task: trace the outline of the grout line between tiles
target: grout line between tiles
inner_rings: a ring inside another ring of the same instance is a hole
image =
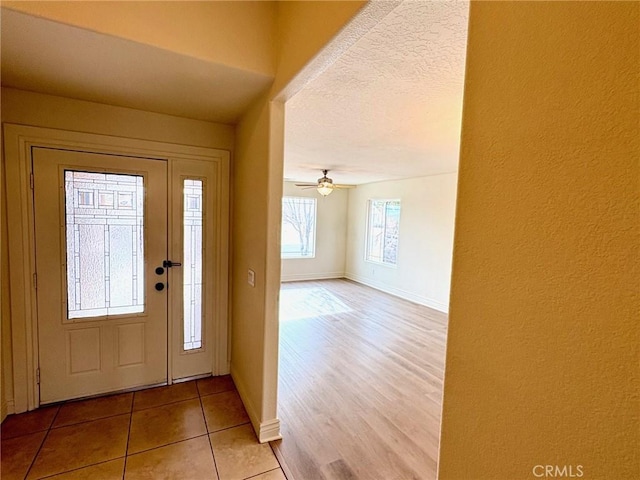
[[[242,426],[248,425],[252,422],[248,421],[240,424],[222,428],[217,430],[207,432],[210,434],[218,433],[221,432],[235,428]]]
[[[26,479],[28,476],[35,463],[38,456],[44,444],[47,439],[53,425],[60,411],[60,407],[59,406],[53,418],[39,447],[29,466],[24,478]]]
[[[54,477],[59,475],[77,471],[86,468],[102,464],[121,459],[125,458],[125,456],[120,456],[122,457],[118,457],[98,462],[92,464],[79,467],[64,471],[65,472],[60,472],[49,475],[43,477],[39,477],[39,479],[37,480],[43,480]]]
[[[253,479],[270,472],[278,470],[283,470],[279,467],[272,469],[256,474],[249,477],[245,477],[243,480],[248,480]]]
[[[170,442],[162,445],[160,445],[143,450],[134,452],[126,455],[128,457],[133,456],[162,448],[168,446],[173,445],[191,440],[202,437],[209,434],[207,433],[202,434],[187,438]]]
[[[217,392],[213,392],[209,393],[201,394],[200,397],[207,397],[220,394],[232,392],[236,391],[236,389],[234,387],[233,389],[225,390]]]
[[[201,409],[204,418],[205,424],[205,428],[207,432],[207,437],[212,455],[216,477],[219,480],[220,476],[214,452],[208,425],[202,402],[202,396],[199,394],[199,397]],[[199,388],[197,392],[199,393]]]
[[[8,437],[6,437],[2,436],[2,441],[9,440],[26,436],[31,435],[49,430],[50,427],[46,428],[43,428],[38,430],[30,431],[26,433],[22,433]]]
[[[131,428],[133,415],[133,408],[135,396],[135,392],[131,400],[130,413],[129,411],[130,418],[128,430],[127,441],[125,446],[123,470],[122,473],[122,479],[124,480],[126,471],[127,462],[128,454],[128,450],[131,432]]]
[[[134,409],[133,408],[132,412],[138,412],[147,410],[155,408],[163,407],[169,405],[199,398],[199,397],[198,393],[196,395],[192,397],[169,401],[169,402],[142,408]]]
[[[131,409],[129,412],[123,412],[106,416],[93,418],[80,421],[73,423],[55,426],[52,426],[49,428],[53,430],[62,428],[75,426],[95,421],[100,420],[126,415],[127,413],[131,413]]]
[[[196,390],[198,394],[199,399],[202,395],[200,391],[199,384],[199,380],[196,380],[195,382],[196,386]],[[209,378],[214,378],[212,377],[206,377]]]

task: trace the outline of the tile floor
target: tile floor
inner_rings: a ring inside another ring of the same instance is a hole
[[[8,417],[1,425],[1,480],[50,478],[55,480],[88,479],[102,480],[121,479],[152,479],[287,480],[269,444],[259,444],[231,377],[222,376],[144,390],[67,403]]]

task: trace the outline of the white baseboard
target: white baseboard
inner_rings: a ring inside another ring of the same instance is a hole
[[[232,364],[231,366],[231,375],[250,419],[252,425],[260,443],[265,443],[274,440],[278,440],[282,438],[280,431],[280,422],[278,418],[272,419],[261,423],[254,406],[248,397],[246,388]]]
[[[260,423],[260,428],[258,436],[260,443],[265,443],[271,441],[282,439],[282,436],[280,432],[280,420],[278,418],[265,422]]]
[[[282,282],[304,281],[309,280],[319,280],[328,279],[345,278],[345,272],[327,272],[325,273],[319,273],[297,274],[282,274],[281,279]]]
[[[347,272],[345,275],[346,278],[381,291],[418,304],[423,305],[443,313],[448,313],[448,305],[430,298],[419,295],[399,288],[391,287],[387,285],[373,281],[371,279]]]

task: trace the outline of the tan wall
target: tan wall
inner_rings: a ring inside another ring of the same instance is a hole
[[[231,371],[254,423],[262,421],[262,382],[264,374],[264,336],[266,258],[266,207],[268,166],[269,132],[269,103],[262,98],[243,118],[236,131],[237,138],[236,157],[232,173],[233,181],[233,219],[232,223],[233,257],[232,292],[233,296],[232,313]],[[255,272],[255,288],[248,285],[247,278],[249,268]]]
[[[534,465],[572,466],[575,477],[581,464],[584,479],[624,479],[639,478],[638,344],[638,258],[639,60],[640,4],[629,2],[476,2],[471,5],[449,329],[446,365],[439,479],[505,480],[535,478]]]
[[[2,122],[14,123],[75,131],[101,134],[221,149],[232,151],[234,147],[234,130],[232,126],[124,108],[6,88],[2,88]]]
[[[248,71],[270,75],[275,73],[275,3],[268,1],[158,1],[154,2],[136,1],[129,2],[115,1],[96,2],[92,1],[3,1],[1,6],[63,23],[161,48],[170,51]]]
[[[291,182],[284,182],[283,189],[284,196],[317,198],[316,207],[316,246],[314,258],[292,259],[282,259],[281,281],[289,281],[344,277],[347,235],[347,207],[349,190],[334,190],[328,197],[321,197],[314,188],[303,190],[297,187]]]
[[[233,152],[235,139],[234,127],[230,126],[111,106],[28,92],[12,89],[3,88],[1,93],[2,97],[2,123],[13,123],[59,129],[181,144],[222,149]],[[11,356],[11,335],[7,247],[6,237],[7,221],[5,203],[3,200],[1,221],[2,231],[2,254],[1,258],[2,280],[2,345],[1,368],[4,381],[3,398],[10,402],[13,396],[13,386]],[[7,191],[2,183],[2,196]],[[4,171],[4,156],[1,164]]]

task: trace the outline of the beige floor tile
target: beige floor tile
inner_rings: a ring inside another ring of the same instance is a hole
[[[151,450],[128,457],[125,475],[125,480],[204,480],[208,479],[217,480],[217,477],[210,446],[207,436],[203,436]]]
[[[130,414],[92,421],[75,425],[51,429],[39,453],[29,474],[29,478],[38,478],[59,473],[118,458],[125,455],[129,426]]]
[[[259,443],[250,424],[209,434],[218,470],[220,480],[240,480],[279,468],[279,464],[269,445]]]
[[[200,400],[196,398],[149,409],[133,412],[129,442],[128,454],[139,452],[205,434],[206,428],[202,411]]]
[[[198,397],[198,392],[195,380],[190,382],[180,383],[168,386],[154,388],[135,392],[134,404],[133,409],[135,411],[167,404]]]
[[[43,431],[8,439],[3,438],[0,445],[1,457],[0,471],[2,480],[24,479],[34,459],[47,432]]]
[[[125,459],[123,458],[118,459],[98,464],[46,478],[48,480],[121,480],[123,477]]]
[[[53,427],[63,426],[127,413],[131,412],[133,393],[126,393],[124,394],[114,395],[103,397],[68,403],[61,406],[54,422]]]
[[[2,424],[0,434],[3,439],[7,439],[22,435],[33,433],[40,431],[46,430],[50,427],[59,408],[59,406],[53,407],[44,407],[30,412],[8,416]]]
[[[216,376],[198,380],[197,383],[198,390],[201,396],[202,396],[229,391],[237,389],[236,388],[230,375],[225,375],[223,376]]]
[[[282,470],[280,468],[267,472],[250,478],[250,480],[287,480]]]
[[[223,429],[240,425],[249,422],[249,418],[238,394],[235,390],[206,396],[201,398],[204,412],[207,423],[208,432],[212,432]]]

